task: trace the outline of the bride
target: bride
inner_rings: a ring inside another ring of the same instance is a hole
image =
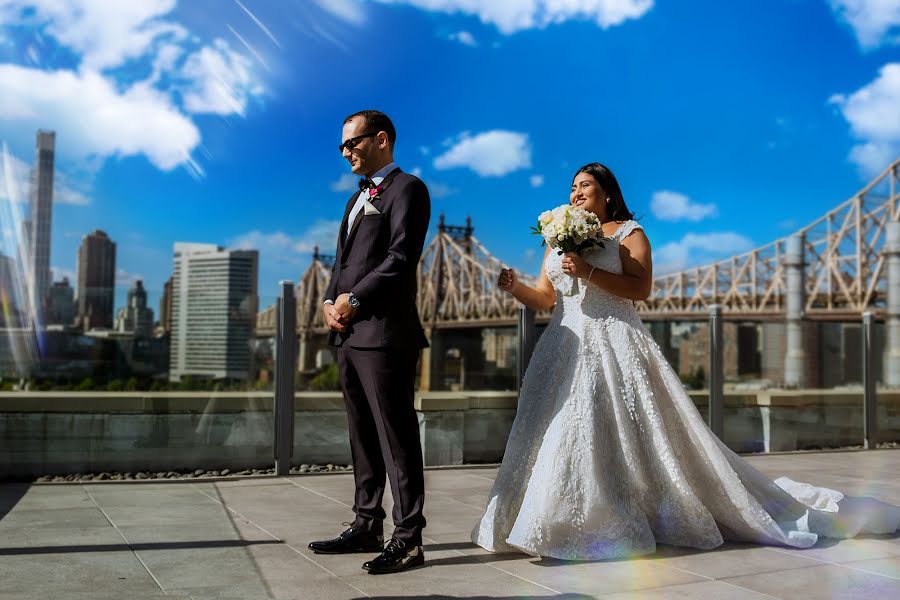
[[[657,543],[711,549],[729,540],[798,547],[812,547],[818,536],[849,537],[861,533],[892,533],[900,526],[900,509],[869,498],[856,498],[782,478],[773,482],[727,448],[706,426],[678,378],[639,319],[632,302],[649,296],[652,278],[650,242],[627,208],[615,176],[599,162],[583,166],[574,177],[569,202],[599,216],[605,238],[604,247],[560,256],[548,247],[538,284],[533,289],[519,282],[513,270],[502,270],[497,285],[534,310],[554,308],[550,324],[540,338],[523,381],[517,413],[502,462],[483,515],[472,531],[472,541],[490,551],[513,551],[568,560],[594,560],[653,553]]]

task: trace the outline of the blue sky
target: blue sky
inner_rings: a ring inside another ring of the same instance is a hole
[[[539,212],[566,201],[573,172],[585,162],[602,161],[616,172],[630,208],[638,214],[652,242],[658,272],[726,257],[784,236],[847,198],[900,155],[900,0],[757,0],[750,2],[619,0],[535,0],[480,2],[472,0],[191,0],[143,0],[138,2],[0,0],[0,136],[11,157],[3,178],[23,183],[33,159],[36,128],[56,130],[58,155],[52,262],[57,275],[73,275],[80,236],[101,227],[117,242],[121,285],[141,277],[150,291],[159,291],[171,270],[172,243],[180,240],[260,249],[260,293],[266,305],[281,279],[299,279],[316,244],[329,254],[353,180],[337,150],[343,117],[361,108],[378,108],[392,116],[399,132],[395,158],[403,169],[420,174],[432,191],[434,223],[441,212],[454,224],[472,216],[476,236],[499,258],[529,273],[539,270],[540,242],[527,231]],[[8,186],[0,186],[0,201],[8,201]]]

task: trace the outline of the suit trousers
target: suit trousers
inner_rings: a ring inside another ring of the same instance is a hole
[[[424,484],[423,461],[417,416],[414,405],[414,384],[419,349],[377,348],[361,349],[342,344],[337,352],[340,377],[348,418],[355,486],[354,511],[356,515],[354,526],[369,531],[381,531],[386,514],[381,505],[387,476],[389,478],[394,502],[392,517],[395,527],[393,536],[409,545],[422,545],[422,530],[426,523],[423,513],[424,501]]]

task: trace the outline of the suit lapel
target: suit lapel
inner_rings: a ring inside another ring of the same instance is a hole
[[[347,229],[350,214],[359,196],[363,192],[360,190],[352,195],[345,209],[345,212],[339,229],[338,244],[338,255],[342,256],[344,250],[347,244],[348,236],[344,235]]]
[[[359,212],[355,218],[345,244],[342,248],[341,255],[343,257],[349,249],[355,237],[355,235],[365,215],[365,208],[363,207]],[[398,167],[389,173],[379,185],[382,187],[382,198],[395,177],[402,171]],[[352,206],[357,202],[359,193],[356,195],[348,208],[342,227],[341,232],[345,230]]]

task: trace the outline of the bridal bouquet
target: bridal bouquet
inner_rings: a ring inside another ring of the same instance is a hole
[[[561,255],[568,252],[575,252],[579,254],[592,247],[603,247],[603,233],[599,219],[595,214],[586,210],[566,204],[542,213],[538,218],[537,227],[532,227],[532,233],[542,235],[544,243],[557,250],[557,254]],[[560,290],[565,295],[575,295],[578,291],[577,280],[570,276],[567,280],[569,285],[563,285]]]
[[[544,212],[538,218],[537,227],[532,227],[532,233],[542,235],[545,243],[556,249],[559,255],[569,252],[575,252],[581,254],[584,250],[596,246],[603,247],[602,239],[603,234],[599,218],[593,213],[583,209],[566,204]]]

